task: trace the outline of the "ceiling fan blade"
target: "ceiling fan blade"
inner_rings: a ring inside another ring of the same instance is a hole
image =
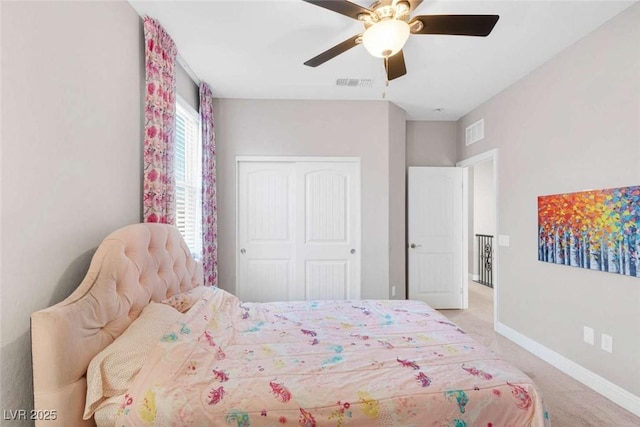
[[[303,64],[311,67],[316,67],[346,51],[357,45],[356,40],[362,36],[358,34],[346,40],[331,48],[311,59]]]
[[[424,15],[422,16],[417,16],[411,21],[410,26],[416,21],[422,21],[422,28],[411,33],[415,34],[435,34],[454,35],[477,36],[488,36],[499,19],[499,15]]]
[[[390,81],[406,74],[407,72],[402,49],[399,52],[385,60],[385,66],[387,74],[387,80]]]
[[[360,14],[369,14],[373,13],[370,10],[345,0],[302,0],[315,5],[338,13],[349,17],[357,20]]]

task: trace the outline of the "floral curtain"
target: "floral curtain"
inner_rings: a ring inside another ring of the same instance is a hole
[[[216,151],[214,127],[213,98],[210,89],[204,82],[200,84],[200,112],[202,135],[202,166],[202,200],[203,262],[205,281],[206,286],[217,286],[217,210],[216,187]]]
[[[144,22],[146,83],[146,96],[143,163],[143,221],[175,224],[175,179],[174,170],[175,96],[176,85],[175,74],[175,65],[177,50],[174,42],[157,21],[145,16]]]

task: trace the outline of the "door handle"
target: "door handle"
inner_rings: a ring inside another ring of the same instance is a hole
[[[410,248],[414,249],[418,247],[420,247],[423,245],[419,244],[411,243],[410,246]]]
[[[356,252],[356,250],[355,249],[351,249],[350,252],[351,254],[355,254]]]

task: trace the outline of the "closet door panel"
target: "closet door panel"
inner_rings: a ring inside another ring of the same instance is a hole
[[[237,292],[240,299],[246,301],[262,302],[295,299],[299,299],[304,295],[296,291],[294,276],[296,258],[295,249],[294,209],[295,201],[295,170],[292,163],[280,162],[248,162],[239,164],[238,179],[238,281]]]
[[[301,196],[298,202],[297,239],[297,255],[305,261],[297,265],[298,271],[296,277],[304,284],[306,299],[337,299],[360,298],[360,262],[359,225],[360,217],[359,208],[358,165],[354,162],[302,162],[297,164],[298,188],[297,194]]]
[[[315,300],[342,300],[348,297],[349,261],[336,261],[332,260],[326,261],[319,261],[306,261],[305,266],[305,282],[307,289],[306,291],[308,299]]]
[[[305,230],[305,243],[314,244],[348,243],[348,207],[349,188],[348,184],[349,176],[341,173],[326,171],[309,172],[305,177],[305,214],[306,221]]]
[[[267,161],[238,161],[238,176],[237,294],[244,301],[261,302],[291,300],[360,298],[360,218],[359,163],[355,161]]]

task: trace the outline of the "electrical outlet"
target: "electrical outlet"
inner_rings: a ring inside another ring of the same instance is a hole
[[[613,340],[612,336],[602,333],[601,338],[601,349],[610,353],[612,353],[613,349]]]
[[[391,287],[391,296],[394,297],[396,296],[396,287],[395,285]]]
[[[594,345],[594,331],[591,327],[584,326],[583,338],[585,342],[591,345]]]

